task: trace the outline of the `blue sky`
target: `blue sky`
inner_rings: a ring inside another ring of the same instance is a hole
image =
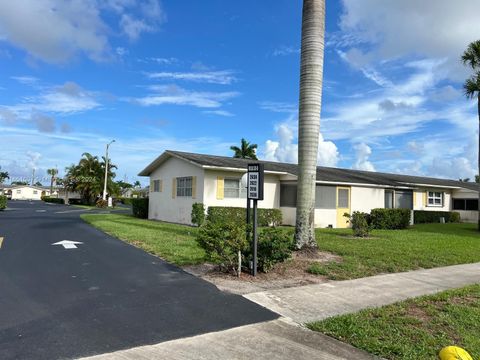
[[[296,138],[301,12],[301,2],[288,0],[242,1],[107,0],[103,1],[26,0],[0,3],[0,166],[15,178],[28,177],[34,167],[40,180],[48,168],[57,166],[61,170],[78,161],[83,151],[102,156],[106,142],[116,139],[110,150],[113,162],[118,165],[117,178],[135,181],[137,173],[164,150],[169,149],[231,156],[229,148],[243,137],[259,145],[259,158],[296,163]],[[402,0],[327,0],[326,40],[319,165],[455,178],[474,177],[478,143],[478,134],[475,102],[467,101],[462,94],[462,83],[468,74],[458,60],[464,48],[480,34],[476,0],[466,0],[456,3],[446,0]]]

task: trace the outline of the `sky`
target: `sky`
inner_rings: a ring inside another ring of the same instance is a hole
[[[296,163],[297,159],[297,133],[301,23],[301,1],[284,0],[240,1],[208,0],[23,0],[0,1],[0,166],[15,180],[29,179],[34,168],[38,180],[48,184],[47,168],[57,167],[62,175],[66,166],[77,163],[84,151],[101,157],[109,140],[116,139],[110,148],[110,157],[117,166],[117,180],[149,182],[136,175],[166,149],[231,156],[230,146],[239,144],[242,137],[257,144],[259,159]],[[475,102],[463,97],[462,84],[471,73],[458,61],[467,44],[480,38],[478,0],[417,0],[326,0],[326,28],[319,165],[450,178],[474,178],[478,145],[478,121]]]

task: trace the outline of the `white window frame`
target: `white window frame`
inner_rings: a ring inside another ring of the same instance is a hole
[[[160,192],[160,181],[162,180],[158,179],[157,180],[153,180],[153,192]]]
[[[34,195],[38,195],[38,191],[37,190],[33,190],[33,193]]]
[[[16,192],[17,194],[21,194],[21,190],[19,189],[17,189]]]
[[[444,205],[444,194],[443,192],[433,191],[428,191],[427,194],[427,207],[443,207]]]
[[[176,196],[179,197],[192,197],[193,191],[193,178],[194,177],[191,176],[187,177],[177,177],[176,180]],[[190,181],[189,186],[188,185],[188,181]]]
[[[242,188],[241,183],[241,179],[237,178],[225,178],[224,181],[224,198],[246,198],[247,196],[247,190],[246,188]],[[227,193],[227,190],[237,190],[237,195],[235,196],[229,196],[231,195]],[[234,189],[234,187],[227,187],[227,182],[232,182],[235,181],[237,185]]]

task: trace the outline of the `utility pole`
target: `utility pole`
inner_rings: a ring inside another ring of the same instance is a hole
[[[108,153],[109,147],[113,142],[114,144],[115,140],[112,140],[111,142],[106,145],[105,167],[104,189],[103,192],[103,200],[106,200],[107,187],[108,175],[108,167],[109,163],[108,159]]]
[[[31,185],[33,186],[35,182],[35,168],[32,168],[32,176]]]

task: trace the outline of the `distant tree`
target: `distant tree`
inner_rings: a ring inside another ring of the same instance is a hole
[[[40,182],[38,180],[35,184],[34,182],[34,186],[40,187],[44,185]]]
[[[84,202],[92,204],[103,192],[103,186],[106,162],[104,156],[100,162],[98,156],[94,156],[89,153],[83,153],[82,157],[77,165],[74,164],[66,168],[66,174],[64,181],[67,190],[72,191],[79,191]],[[118,168],[109,161],[108,164],[108,175],[107,192],[110,194],[114,194],[118,188],[116,184],[113,180],[116,175],[112,170]]]
[[[464,179],[460,178],[459,181],[462,182],[470,182],[470,178],[462,178]]]
[[[231,146],[230,149],[235,152],[234,153],[233,157],[236,158],[249,159],[254,160],[258,160],[258,159],[256,155],[256,150],[258,146],[257,144],[252,144],[243,138],[241,140],[241,146],[239,147],[235,146]]]
[[[9,174],[9,173],[5,171],[0,171],[0,184],[2,184],[6,179],[10,179]],[[1,170],[1,166],[0,169]]]
[[[478,175],[475,176],[475,181],[476,183],[480,183],[480,176]]]
[[[23,181],[15,181],[11,182],[11,185],[29,185],[29,182]]]
[[[480,39],[469,44],[467,48],[464,52],[461,58],[463,64],[471,68],[473,74],[465,81],[464,86],[464,94],[468,99],[472,99],[476,98],[477,102],[478,115],[479,121],[479,130],[480,128]],[[478,169],[480,174],[480,143],[479,141],[478,157]],[[478,229],[480,232],[480,217],[479,215],[478,224]],[[480,191],[479,193],[479,203],[480,201]],[[480,130],[479,132],[479,139],[480,141]]]
[[[133,185],[134,188],[140,188],[141,186],[141,185],[140,181],[136,180]]]
[[[53,194],[53,187],[56,180],[56,177],[58,173],[58,170],[56,168],[52,168],[47,170],[47,175],[48,173],[51,177],[50,186],[50,194]]]
[[[127,182],[120,180],[115,183],[118,185],[118,186],[122,191],[128,189],[129,189],[133,187],[133,185]]]

